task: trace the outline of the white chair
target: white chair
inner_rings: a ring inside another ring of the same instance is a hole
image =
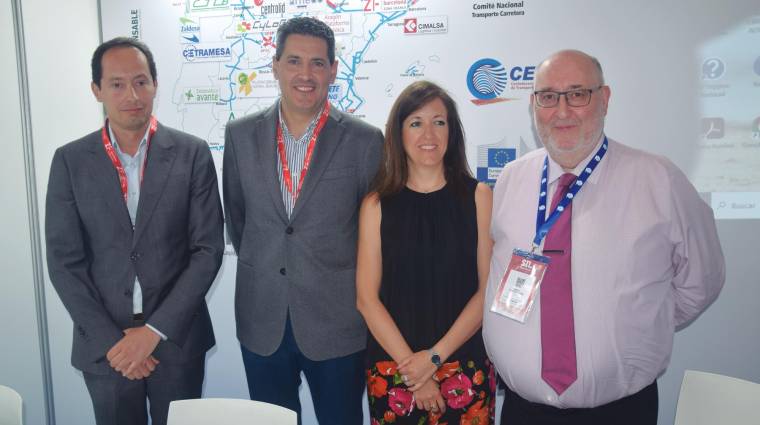
[[[22,398],[16,391],[6,386],[0,385],[0,425],[22,425]]]
[[[297,425],[297,416],[295,412],[286,408],[263,402],[239,399],[209,398],[205,399],[180,400],[171,402],[169,408],[167,425],[206,425],[211,424],[220,425]]]
[[[760,384],[731,377],[710,373],[690,370],[686,370],[679,396],[674,425],[760,425]]]

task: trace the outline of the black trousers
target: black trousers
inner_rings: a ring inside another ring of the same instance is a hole
[[[593,408],[572,408],[562,409],[525,400],[508,388],[505,388],[505,399],[501,414],[501,425],[645,425],[656,425],[658,414],[658,393],[656,381],[640,391],[624,398]]]

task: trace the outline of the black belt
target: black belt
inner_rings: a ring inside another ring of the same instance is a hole
[[[137,326],[143,326],[145,323],[145,318],[143,313],[137,313],[133,315],[133,323]]]
[[[514,392],[505,386],[505,395],[508,401],[505,401],[505,406],[510,404],[523,412],[530,412],[539,413],[553,417],[565,417],[578,415],[582,416],[592,410],[604,409],[603,410],[626,412],[629,410],[640,410],[643,408],[653,408],[656,422],[657,403],[658,395],[656,380],[654,382],[636,393],[594,408],[558,408],[553,406],[529,401],[524,399]]]

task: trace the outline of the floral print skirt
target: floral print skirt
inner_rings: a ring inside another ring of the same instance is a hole
[[[366,371],[367,375],[368,394],[371,425],[384,425],[389,424],[408,425],[485,425],[494,423],[496,378],[493,367],[487,359],[456,361],[444,363],[432,377],[438,382],[441,394],[446,404],[446,410],[443,414],[417,409],[413,397],[413,393],[407,389],[398,371],[396,361],[380,361]]]

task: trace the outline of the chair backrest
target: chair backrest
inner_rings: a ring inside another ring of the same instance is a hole
[[[255,401],[238,399],[209,398],[205,399],[180,400],[171,402],[169,408],[167,425],[206,425],[210,424],[219,425],[297,425],[297,416],[295,412],[286,408],[267,403]]]
[[[699,371],[687,370],[684,376],[678,402],[675,421],[675,425],[702,425],[727,424],[760,425],[760,384],[731,377]]]
[[[22,425],[22,398],[16,391],[6,386],[0,385],[0,425]]]

